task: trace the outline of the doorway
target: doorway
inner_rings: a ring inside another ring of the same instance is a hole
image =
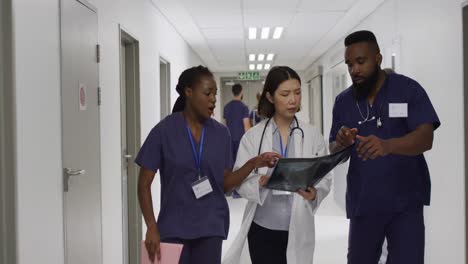
[[[251,81],[242,81],[235,77],[223,77],[219,80],[221,81],[221,106],[220,104],[221,110],[221,115],[220,120],[223,120],[224,108],[234,97],[232,93],[232,86],[237,83],[241,84],[243,89],[243,98],[242,102],[248,107],[250,111],[258,106],[257,93],[261,93],[263,89],[263,80]]]
[[[170,63],[166,60],[164,58],[160,58],[160,101],[161,107],[160,111],[161,115],[160,116],[160,120],[164,119],[167,116],[171,113],[171,106],[170,93],[171,89],[170,72]]]
[[[464,84],[464,127],[465,155],[465,178],[468,179],[468,131],[467,127],[468,121],[468,3],[465,3],[462,13],[463,18],[463,52],[464,60],[463,58]],[[468,193],[465,191],[465,211],[466,215],[465,219],[468,218]],[[468,190],[468,181],[465,180],[465,189]],[[466,232],[465,237],[468,237],[468,228],[465,228]],[[466,247],[465,252],[468,252],[468,243]],[[468,223],[465,223],[466,226]]]
[[[97,10],[90,4],[83,0],[61,0],[60,5],[61,39],[61,88],[62,122],[62,155],[63,175],[65,264],[95,264],[102,263],[102,219],[101,196],[100,126],[98,56],[98,21]]]
[[[5,0],[0,2],[0,234],[0,263],[16,263],[16,174],[15,163],[16,165],[15,123],[13,73],[13,64],[12,45],[12,4],[10,0]]]
[[[137,193],[138,179],[138,168],[134,161],[140,147],[140,99],[139,42],[128,33],[121,26],[120,31],[120,68],[121,86],[120,90],[121,98],[121,145],[122,175],[121,180],[122,184],[123,232],[123,258],[125,264],[135,264],[140,263],[140,242],[142,239],[142,217],[139,206]]]
[[[322,75],[318,75],[313,78],[307,82],[309,93],[309,105],[310,103],[309,111],[310,123],[316,127],[321,131],[322,135],[324,134],[323,125],[323,96],[322,98],[323,90],[323,80]]]

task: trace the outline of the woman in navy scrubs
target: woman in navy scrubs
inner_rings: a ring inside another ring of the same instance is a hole
[[[227,237],[229,226],[229,209],[224,193],[239,185],[256,167],[273,166],[278,155],[274,153],[265,153],[248,161],[243,167],[236,171],[232,171],[232,156],[230,135],[226,127],[211,118],[215,107],[217,88],[212,74],[206,67],[198,66],[186,70],[180,75],[176,90],[180,95],[173,109],[173,114],[167,117],[154,127],[145,141],[136,159],[136,163],[141,167],[138,185],[138,193],[140,204],[147,227],[146,246],[151,259],[160,258],[160,242],[184,244],[180,263],[190,263],[217,264],[221,262],[222,241]],[[151,184],[158,169],[160,173],[161,189],[161,207],[157,222],[154,216],[151,191]]]

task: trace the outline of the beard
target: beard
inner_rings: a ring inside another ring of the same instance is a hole
[[[353,85],[352,87],[353,93],[356,99],[362,99],[366,98],[376,89],[376,85],[378,81],[380,70],[380,68],[377,64],[372,74],[361,83],[360,84],[356,83],[353,80]]]

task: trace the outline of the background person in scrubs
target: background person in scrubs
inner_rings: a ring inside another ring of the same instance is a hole
[[[239,146],[240,141],[245,132],[251,127],[249,117],[249,110],[247,106],[242,102],[243,94],[243,87],[239,84],[234,84],[232,88],[234,99],[227,104],[224,108],[224,115],[225,123],[230,131],[232,142],[232,149],[233,157],[236,157]]]
[[[396,264],[424,264],[425,225],[424,225],[423,206],[430,203],[430,175],[423,153],[432,148],[434,130],[441,126],[438,117],[424,89],[415,81],[405,76],[397,74],[386,74],[380,67],[382,59],[377,41],[373,33],[368,31],[358,31],[345,38],[345,61],[354,84],[336,97],[333,113],[333,120],[330,138],[332,151],[356,143],[356,148],[351,155],[347,178],[346,209],[350,222],[348,256],[348,264],[376,264],[379,259],[383,241],[386,237],[388,244],[388,256],[387,263]]]
[[[229,132],[225,127],[210,117],[215,107],[217,88],[211,72],[202,65],[185,70],[181,75],[176,89],[180,95],[173,109],[173,114],[167,117],[154,127],[145,141],[136,159],[136,163],[141,167],[138,185],[138,193],[140,204],[147,227],[146,246],[151,259],[160,258],[159,242],[179,243],[184,245],[180,263],[184,264],[188,263],[219,264],[221,260],[221,251],[222,241],[227,237],[229,226],[229,212],[224,193],[238,185],[255,167],[272,166],[279,155],[272,153],[267,153],[249,160],[247,164],[235,172],[231,172],[232,156]],[[151,191],[151,184],[158,169],[160,171],[161,191],[161,207],[157,223],[154,216]]]

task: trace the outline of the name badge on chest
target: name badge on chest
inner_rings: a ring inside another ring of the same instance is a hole
[[[209,180],[207,176],[203,177],[193,183],[192,184],[192,188],[195,195],[196,199],[199,199],[204,196],[212,192],[213,192],[213,190]]]
[[[406,103],[389,103],[389,117],[392,118],[407,118],[408,116],[408,104]]]

